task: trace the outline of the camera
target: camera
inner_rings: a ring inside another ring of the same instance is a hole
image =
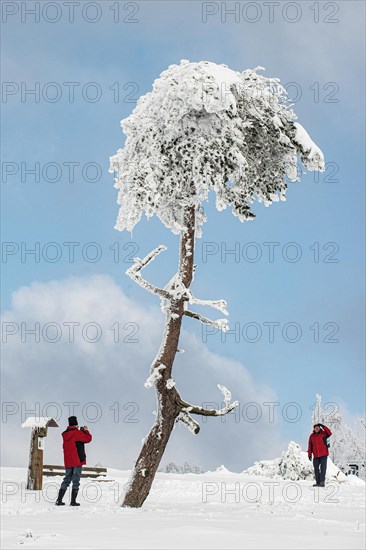
[[[84,431],[84,427],[82,427],[78,428],[82,431]]]

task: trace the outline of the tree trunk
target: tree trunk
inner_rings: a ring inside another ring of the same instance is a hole
[[[165,331],[158,354],[151,368],[151,373],[160,368],[157,372],[162,376],[155,383],[157,398],[157,413],[156,420],[150,432],[144,440],[143,446],[135,464],[134,470],[126,490],[122,506],[141,507],[148,495],[157,470],[174,426],[177,417],[182,409],[177,400],[178,395],[175,388],[168,389],[166,383],[171,377],[173,364],[178,347],[185,299],[182,297],[172,302],[167,311]],[[185,221],[186,231],[181,235],[179,265],[178,275],[187,289],[192,282],[193,276],[194,233],[195,223],[195,207],[190,207],[185,214]],[[161,368],[162,364],[166,368]]]

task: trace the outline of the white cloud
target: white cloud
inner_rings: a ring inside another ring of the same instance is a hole
[[[80,403],[74,408],[81,424],[88,424],[95,438],[88,449],[88,464],[92,465],[99,461],[110,467],[130,468],[141,447],[141,441],[154,421],[155,397],[154,390],[144,388],[150,365],[156,354],[162,334],[164,319],[158,305],[153,307],[131,300],[109,276],[92,276],[87,278],[73,278],[21,287],[13,294],[11,307],[3,315],[3,382],[3,402],[13,404],[17,411],[3,418],[3,463],[10,465],[25,465],[28,459],[29,436],[20,428],[23,409],[31,410],[38,402],[41,415],[54,415],[61,411],[60,428],[67,426],[67,416],[72,413],[64,403],[69,402]],[[281,449],[278,423],[269,423],[267,409],[262,406],[263,402],[277,401],[272,388],[258,386],[241,362],[210,352],[198,337],[183,330],[180,344],[187,352],[178,355],[173,372],[181,395],[186,399],[197,404],[216,402],[221,406],[222,395],[217,387],[218,383],[225,385],[240,402],[239,416],[233,414],[222,419],[216,418],[200,420],[201,432],[195,437],[182,426],[176,426],[162,463],[172,460],[182,463],[186,460],[198,463],[207,468],[213,468],[223,463],[229,468],[239,471],[256,459],[276,457]],[[59,429],[49,429],[45,461],[49,463],[62,463],[62,451]],[[257,406],[245,407],[250,402],[257,402],[262,408],[262,420],[251,422]],[[35,342],[35,335],[24,331],[36,328],[34,323],[39,323],[39,342]],[[70,337],[70,323],[75,323],[74,342]],[[114,341],[117,324],[120,330],[119,342]],[[86,341],[95,338],[97,327],[100,339],[94,343]],[[90,421],[100,413],[96,422]],[[14,335],[5,333],[18,330]],[[49,342],[57,337],[58,342]]]

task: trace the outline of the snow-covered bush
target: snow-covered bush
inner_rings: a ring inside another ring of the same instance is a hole
[[[282,453],[281,457],[271,460],[266,460],[255,462],[254,466],[247,468],[243,473],[267,477],[275,479],[284,479],[293,481],[304,480],[314,480],[314,471],[312,463],[308,459],[307,453],[301,450],[300,445],[291,440],[287,450]],[[347,476],[328,458],[327,465],[326,480],[330,481],[347,482]]]

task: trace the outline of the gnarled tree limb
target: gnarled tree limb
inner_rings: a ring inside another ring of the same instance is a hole
[[[183,400],[177,391],[177,403],[181,406],[182,412],[187,413],[205,416],[221,416],[229,413],[237,407],[239,403],[238,401],[231,402],[231,393],[228,389],[223,386],[218,384],[219,389],[221,390],[224,395],[225,406],[221,409],[213,409],[209,410],[202,407],[193,405]]]

